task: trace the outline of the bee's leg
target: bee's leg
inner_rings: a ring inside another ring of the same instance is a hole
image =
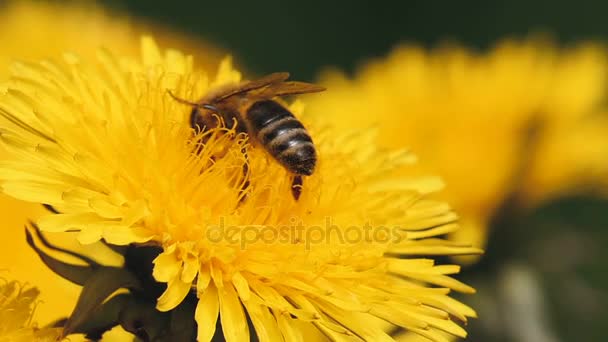
[[[240,190],[241,194],[241,198],[240,201],[241,203],[246,200],[247,196],[247,191],[250,185],[249,174],[249,160],[246,147],[242,147],[240,152],[244,155],[245,162],[242,167],[243,176],[244,178],[244,182],[243,182]]]
[[[294,175],[292,181],[291,189],[292,193],[293,196],[296,201],[298,200],[301,194],[303,185],[303,177],[300,175]]]

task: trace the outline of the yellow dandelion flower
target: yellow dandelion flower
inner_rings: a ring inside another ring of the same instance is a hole
[[[38,298],[39,292],[36,288],[27,286],[15,281],[8,281],[4,279],[0,279],[0,341],[5,342],[28,342],[32,341],[49,342],[56,341],[60,335],[60,330],[52,328],[39,328],[32,320],[33,313],[38,303]]]
[[[8,67],[12,61],[19,60],[51,58],[69,50],[87,58],[94,57],[99,47],[112,45],[114,50],[122,55],[139,56],[139,39],[142,33],[154,34],[159,43],[190,51],[197,59],[198,67],[215,66],[222,56],[220,49],[195,39],[178,33],[161,24],[149,22],[140,19],[136,20],[125,15],[104,9],[93,2],[75,2],[65,3],[29,0],[8,0],[0,5],[0,76],[5,77],[9,75]]]
[[[314,175],[305,178],[300,200],[291,197],[291,176],[260,148],[251,147],[244,136],[235,137],[233,127],[209,129],[195,136],[188,120],[191,108],[170,96],[194,100],[219,86],[239,82],[241,75],[224,59],[215,78],[193,68],[193,59],[175,50],[160,51],[149,37],[143,40],[141,60],[114,57],[108,52],[101,52],[94,64],[66,54],[62,62],[20,63],[13,66],[13,76],[0,102],[2,142],[14,157],[0,164],[0,178],[3,192],[25,201],[50,204],[61,213],[39,218],[40,229],[49,232],[76,231],[81,244],[102,240],[114,245],[158,246],[162,250],[154,261],[153,278],[168,285],[155,306],[161,311],[171,311],[193,293],[198,297],[195,313],[198,341],[208,341],[214,336],[218,320],[227,341],[249,341],[248,319],[260,340],[297,340],[311,326],[337,341],[355,337],[371,341],[392,340],[375,322],[376,318],[440,342],[445,340],[440,330],[464,338],[466,331],[456,323],[476,315],[473,310],[448,296],[451,290],[470,293],[475,290],[449,276],[460,271],[456,265],[438,265],[423,256],[479,253],[478,249],[442,240],[439,236],[457,230],[456,217],[444,203],[426,199],[426,195],[441,185],[434,179],[419,180],[397,175],[398,171],[411,165],[415,158],[405,150],[383,150],[375,146],[376,134],[370,130],[356,131],[321,126],[303,114],[300,102],[288,106],[308,127],[318,149],[319,162]],[[243,176],[243,164],[250,172]]]
[[[377,126],[381,146],[393,148],[410,147],[420,156],[424,170],[440,174],[448,185],[443,195],[460,215],[463,228],[457,232],[474,245],[484,246],[489,220],[512,192],[522,190],[524,205],[533,205],[552,192],[575,186],[574,176],[606,175],[605,149],[608,139],[603,126],[594,126],[605,118],[589,122],[588,115],[594,113],[605,99],[608,61],[601,47],[590,44],[560,51],[550,43],[535,39],[523,42],[503,41],[487,54],[478,54],[456,46],[430,51],[411,46],[400,46],[385,59],[369,63],[351,80],[339,72],[330,71],[322,75],[320,83],[333,90],[322,96],[311,98],[308,109],[312,113],[332,113],[327,122],[353,128]],[[584,135],[593,132],[593,142],[583,143]]]
[[[0,78],[6,78],[9,74],[9,66],[13,60],[35,60],[57,56],[65,51],[73,51],[84,57],[91,58],[95,56],[100,46],[112,44],[114,50],[122,55],[135,56],[140,55],[139,40],[142,32],[153,32],[161,43],[189,50],[196,56],[199,67],[215,66],[220,59],[219,49],[212,47],[208,44],[179,34],[161,25],[151,23],[107,11],[91,2],[81,3],[57,3],[26,0],[11,0],[0,3]],[[17,279],[37,285],[41,292],[40,299],[47,304],[36,309],[36,320],[42,324],[46,324],[69,314],[76,301],[79,287],[58,277],[41,263],[38,257],[26,243],[22,227],[30,219],[35,219],[45,212],[39,204],[23,202],[3,195],[0,198],[0,206],[4,213],[3,247],[0,251],[0,270],[7,270]],[[60,234],[47,234],[47,238],[57,244],[73,249],[77,247],[74,237]],[[115,257],[104,255],[103,260],[116,265]],[[101,259],[100,248],[95,247],[94,252],[96,260]],[[85,252],[92,252],[90,245]],[[5,152],[1,150],[0,154],[4,157]]]
[[[598,112],[581,119],[560,120],[549,127],[545,127],[541,137],[529,151],[530,155],[528,169],[522,176],[521,194],[523,205],[529,206],[537,205],[555,198],[572,194],[576,195],[593,194],[606,196],[608,188],[608,115],[603,108]]]

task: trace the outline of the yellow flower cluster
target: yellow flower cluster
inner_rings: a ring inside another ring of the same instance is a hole
[[[425,171],[440,174],[446,181],[445,198],[461,216],[463,240],[484,246],[489,222],[509,196],[516,195],[520,206],[530,207],[560,194],[583,190],[582,185],[605,184],[608,173],[608,118],[605,114],[607,59],[603,48],[592,44],[561,50],[540,38],[522,42],[506,40],[486,54],[475,53],[455,45],[431,51],[411,46],[400,46],[386,58],[368,63],[352,80],[337,71],[329,71],[322,75],[320,83],[331,90],[322,96],[311,98],[307,107],[310,113],[327,113],[327,122],[346,128],[376,127],[381,146],[394,148],[408,147],[416,152]]]
[[[0,279],[0,342],[29,342],[33,341],[44,342],[51,342],[56,341],[60,335],[60,329],[47,328],[39,329],[32,321],[33,313],[37,303],[39,292],[36,288],[28,287],[15,281],[8,281],[4,279]]]
[[[191,108],[175,100],[168,91],[183,99],[195,99],[221,85],[238,83],[242,76],[225,59],[214,78],[193,67],[193,59],[175,50],[161,51],[150,38],[143,41],[142,60],[116,57],[107,52],[99,54],[96,64],[69,54],[60,62],[20,63],[13,66],[13,76],[0,100],[1,140],[13,157],[0,164],[0,176],[3,192],[22,200],[50,204],[61,213],[44,216],[37,223],[47,232],[78,231],[78,241],[87,244],[102,240],[119,246],[133,243],[159,245],[163,251],[155,260],[153,278],[168,285],[156,306],[161,312],[175,309],[192,290],[198,295],[196,314],[199,341],[212,340],[218,319],[228,341],[249,341],[248,315],[260,340],[294,340],[312,327],[335,340],[357,337],[371,341],[392,340],[375,321],[382,320],[437,341],[446,340],[440,331],[463,337],[467,334],[452,318],[464,322],[476,312],[448,296],[451,290],[470,293],[475,290],[448,276],[459,271],[457,265],[437,265],[418,256],[480,253],[477,249],[443,240],[439,236],[456,230],[455,217],[446,204],[425,198],[439,183],[433,179],[418,180],[399,175],[400,170],[411,166],[415,158],[406,151],[397,149],[385,151],[376,147],[374,132],[323,127],[302,113],[301,103],[289,106],[311,131],[320,158],[314,175],[306,178],[300,200],[292,199],[290,175],[260,148],[250,147],[246,139],[235,139],[231,128],[214,128],[194,136],[188,121]],[[248,164],[249,187],[243,200],[243,164]],[[248,159],[240,151],[249,148]]]

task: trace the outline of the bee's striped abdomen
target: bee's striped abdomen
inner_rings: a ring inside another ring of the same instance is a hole
[[[298,175],[311,175],[314,170],[316,162],[316,152],[311,137],[303,126],[292,113],[276,102],[271,100],[265,100],[254,103],[247,111],[247,116],[250,126],[250,134],[258,140],[274,158],[278,161],[288,170]]]

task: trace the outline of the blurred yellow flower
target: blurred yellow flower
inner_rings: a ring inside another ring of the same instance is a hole
[[[381,146],[396,148],[408,147],[420,156],[425,171],[440,174],[446,182],[445,198],[461,216],[461,229],[454,238],[484,246],[489,221],[508,196],[517,191],[522,206],[531,206],[559,192],[572,191],[582,184],[607,179],[608,123],[606,117],[594,115],[606,99],[607,61],[603,48],[592,44],[561,50],[543,40],[533,39],[522,42],[505,40],[487,54],[478,54],[456,46],[449,46],[433,51],[410,46],[399,47],[387,58],[369,63],[351,80],[338,71],[329,71],[322,75],[320,83],[330,89],[325,95],[311,98],[308,108],[310,113],[326,116],[329,123],[346,128],[377,127]]]
[[[542,128],[542,134],[530,150],[529,164],[527,170],[522,176],[520,190],[523,204],[528,206],[538,204],[560,196],[571,194],[580,195],[584,194],[607,195],[608,185],[608,112],[603,108],[598,112],[583,118],[566,118]]]
[[[107,11],[91,2],[67,3],[21,0],[11,0],[0,3],[0,78],[8,77],[10,63],[15,60],[35,60],[54,57],[66,51],[73,51],[84,57],[93,58],[97,53],[100,46],[111,45],[117,53],[130,56],[139,56],[141,52],[139,46],[140,35],[144,32],[153,32],[161,43],[178,48],[187,49],[195,55],[198,65],[202,68],[216,65],[220,58],[219,50],[204,43],[172,31],[161,25],[131,19],[124,15]],[[60,278],[44,266],[36,254],[32,252],[26,242],[23,227],[28,219],[35,219],[45,212],[39,204],[23,202],[0,194],[0,207],[3,212],[3,236],[4,246],[0,251],[0,269],[7,269],[16,279],[35,284],[41,289],[41,301],[45,303],[36,310],[36,321],[45,324],[68,315],[74,306],[79,288],[65,280]],[[46,234],[50,240],[64,246],[76,247],[75,237],[56,234]],[[99,260],[99,248],[92,249],[87,254],[98,253],[93,258]],[[113,256],[103,260],[116,264],[117,260]]]
[[[15,281],[10,281],[0,278],[0,342],[29,342],[34,341],[45,342],[53,342],[57,340],[61,333],[60,329],[52,328],[39,328],[32,320],[33,313],[38,303],[38,299],[39,291],[35,288],[27,286]]]
[[[75,304],[78,293],[78,287],[59,277],[43,265],[37,256],[26,243],[24,225],[31,219],[36,219],[44,211],[39,204],[27,203],[2,195],[0,199],[0,206],[3,212],[3,247],[0,251],[0,270],[4,270],[14,278],[27,283],[39,285],[42,292],[39,299],[45,304],[39,306],[35,313],[36,321],[44,325],[68,315]]]
[[[218,319],[228,341],[249,341],[248,316],[260,340],[293,340],[313,326],[334,340],[356,336],[369,341],[393,340],[373,320],[381,319],[436,341],[445,341],[440,331],[463,337],[467,334],[453,319],[464,322],[476,312],[448,296],[450,290],[471,293],[475,290],[448,276],[460,270],[454,265],[435,265],[432,259],[423,259],[418,256],[480,253],[476,248],[444,241],[440,236],[456,230],[455,217],[446,204],[425,198],[441,184],[433,178],[416,179],[397,175],[399,170],[410,167],[415,157],[400,149],[385,151],[377,149],[375,132],[324,127],[303,114],[300,102],[289,105],[309,129],[318,148],[319,160],[314,176],[306,177],[299,201],[292,198],[290,175],[260,148],[250,148],[246,159],[241,151],[249,146],[245,136],[236,138],[232,127],[210,129],[194,136],[188,120],[191,108],[170,97],[168,89],[181,98],[195,100],[216,87],[239,82],[241,76],[226,59],[214,78],[193,67],[193,59],[175,50],[160,51],[151,39],[143,39],[142,60],[100,53],[95,63],[67,54],[62,62],[21,63],[13,66],[13,76],[0,103],[0,115],[4,118],[0,138],[13,157],[0,165],[3,192],[22,200],[53,205],[61,214],[43,216],[37,221],[41,229],[50,232],[77,231],[80,243],[93,243],[101,239],[120,246],[132,243],[161,246],[162,252],[154,261],[153,278],[168,285],[156,304],[159,311],[173,310],[194,290],[198,298],[195,315],[199,341],[212,340]],[[243,200],[243,164],[249,164],[247,195]]]
[[[146,21],[142,19],[134,20],[123,14],[104,9],[91,1],[71,2],[66,3],[28,0],[11,0],[0,3],[0,73],[0,77],[7,77],[9,63],[16,60],[38,60],[44,58],[51,58],[67,51],[77,53],[82,57],[93,58],[100,46],[112,46],[114,50],[128,56],[139,56],[139,37],[145,33],[154,34],[160,43],[179,49],[186,49],[194,55],[201,68],[215,66],[224,54],[219,49],[187,35],[180,34],[161,24]]]

